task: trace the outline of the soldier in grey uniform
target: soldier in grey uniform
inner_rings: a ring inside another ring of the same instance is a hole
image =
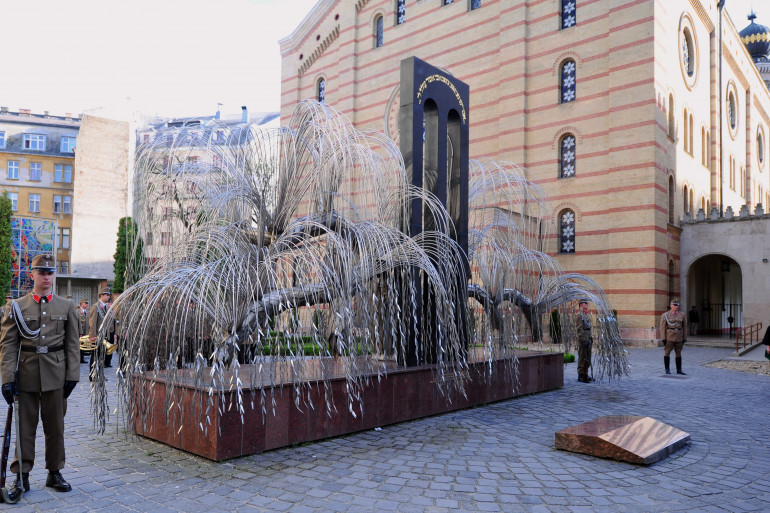
[[[679,309],[680,302],[678,298],[673,298],[670,303],[670,310],[666,312],[661,316],[660,325],[660,333],[665,343],[664,356],[664,364],[666,374],[671,374],[670,367],[670,353],[673,348],[675,350],[677,374],[682,375],[686,375],[682,370],[682,358],[681,353],[687,335],[686,316]]]
[[[29,473],[34,464],[35,446],[38,418],[42,419],[45,441],[45,461],[48,472],[46,486],[60,492],[67,492],[72,489],[59,472],[65,466],[64,417],[66,413],[66,400],[76,385],[80,377],[78,332],[79,322],[74,303],[52,293],[56,261],[50,253],[34,256],[32,263],[33,291],[15,302],[2,321],[0,335],[0,370],[3,396],[10,405],[15,395],[19,396],[20,445],[23,461],[13,460],[11,471],[18,474],[20,464],[22,482],[17,478],[14,485],[29,491]],[[18,357],[18,377],[15,376]]]
[[[577,367],[578,373],[578,381],[585,383],[593,381],[588,375],[588,370],[591,365],[592,337],[591,335],[592,327],[591,315],[589,309],[588,299],[583,298],[579,300],[580,314],[578,329],[578,363]]]

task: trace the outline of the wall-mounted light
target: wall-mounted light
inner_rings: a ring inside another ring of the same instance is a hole
[[[764,263],[768,263],[768,258],[763,258],[762,261]]]

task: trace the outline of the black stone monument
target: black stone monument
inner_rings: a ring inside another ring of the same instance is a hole
[[[449,213],[453,226],[449,233],[466,255],[468,246],[469,86],[449,74],[415,57],[410,57],[401,61],[399,128],[400,134],[400,148],[404,159],[407,176],[411,175],[413,185],[427,190],[436,196]],[[409,366],[436,362],[435,319],[432,310],[433,299],[425,286],[425,277],[414,271],[412,279],[423,297],[416,314],[420,328],[417,333],[410,333],[408,349],[404,359]],[[434,218],[426,212],[421,199],[413,199],[408,234],[413,237],[424,231],[446,231],[448,227],[434,226]],[[459,331],[468,333],[467,291],[468,263],[464,261],[465,273],[458,277],[457,296],[454,302]],[[427,337],[425,354],[416,350],[415,343],[417,337]]]

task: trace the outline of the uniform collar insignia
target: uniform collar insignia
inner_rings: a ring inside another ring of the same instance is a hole
[[[36,294],[33,294],[33,299],[34,299],[36,303],[40,303],[41,299],[45,299],[48,303],[52,300],[53,296],[54,295],[50,294],[46,296],[40,296]]]

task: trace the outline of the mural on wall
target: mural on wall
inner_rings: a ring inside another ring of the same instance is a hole
[[[32,259],[38,254],[46,252],[53,252],[56,226],[54,220],[48,219],[17,217],[12,217],[11,221],[12,237],[12,250],[13,268],[11,288],[11,293],[16,297],[23,296],[32,289],[33,283],[30,277],[30,268]]]

